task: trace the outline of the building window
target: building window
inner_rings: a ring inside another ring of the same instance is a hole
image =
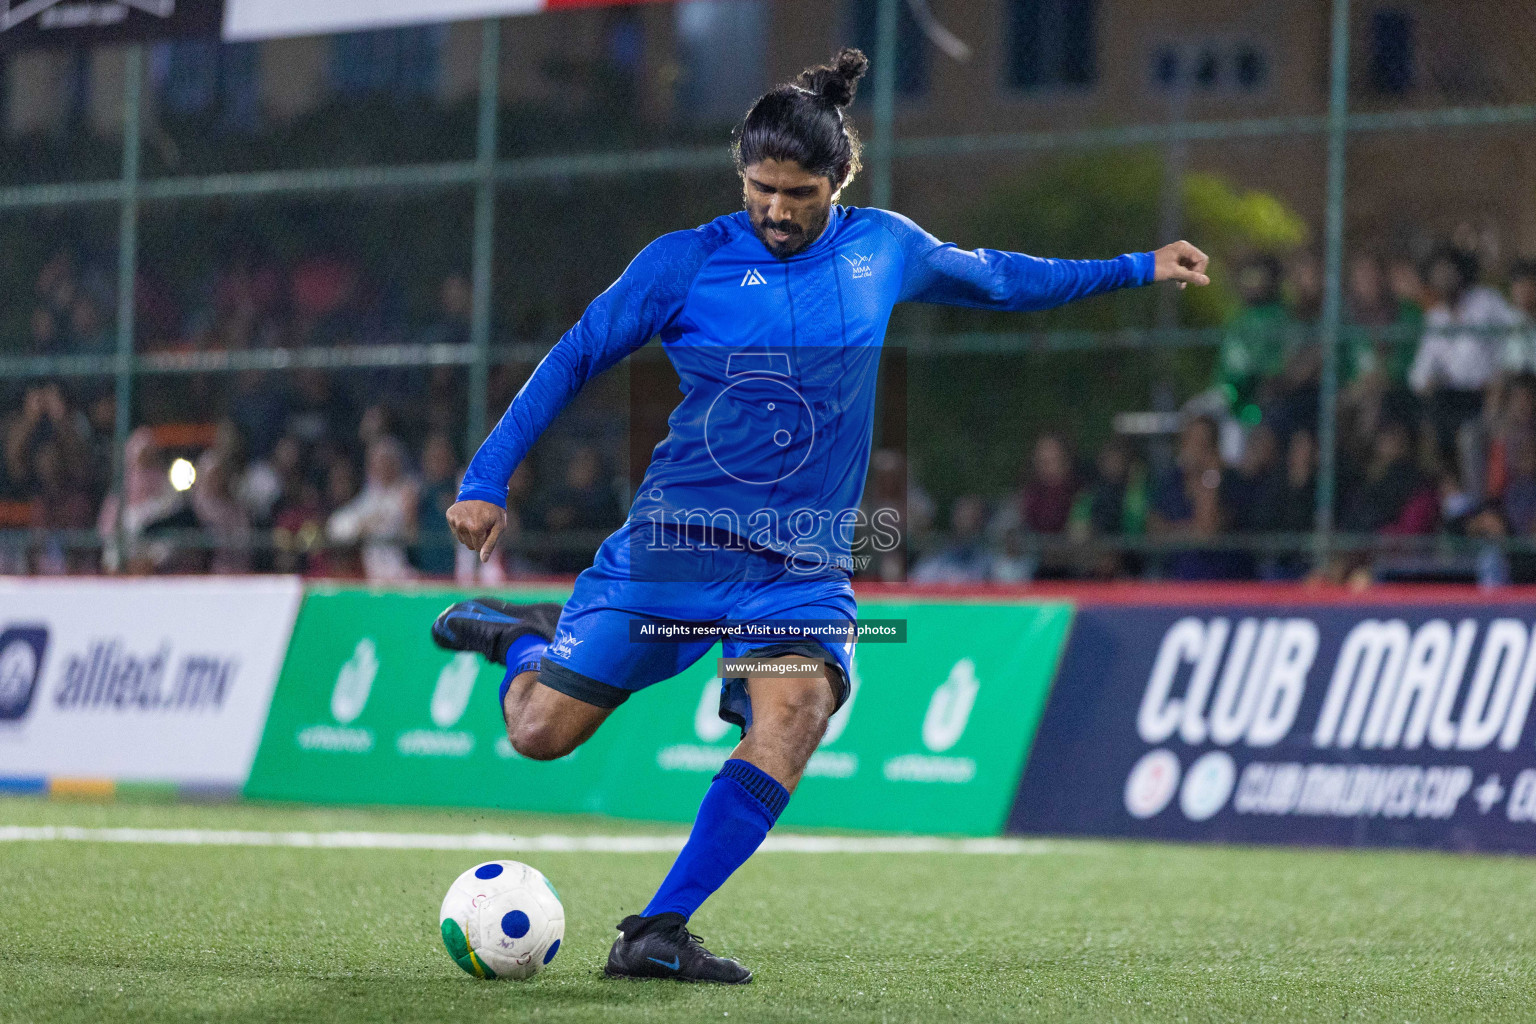
[[[442,26],[419,26],[342,34],[331,37],[328,71],[331,88],[342,95],[386,94],[402,100],[435,97],[439,89],[441,76],[441,56],[447,30]]]
[[[161,111],[172,117],[198,116],[214,118],[220,127],[227,130],[249,132],[256,129],[259,109],[258,51],[256,43],[221,43],[215,40],[185,39],[159,44],[153,48],[151,60],[151,74]]]
[[[1270,59],[1268,51],[1260,44],[1243,40],[1200,39],[1166,43],[1152,49],[1149,64],[1149,78],[1154,90],[1170,93],[1179,90],[1200,94],[1221,93],[1249,94],[1261,92],[1269,83]]]
[[[1006,80],[1011,87],[1025,90],[1091,87],[1097,81],[1096,0],[1009,0],[1006,10]]]
[[[1237,46],[1234,52],[1232,70],[1234,83],[1239,91],[1254,92],[1263,88],[1268,79],[1268,60],[1264,51],[1256,45],[1244,43]]]
[[[638,10],[622,8],[612,12],[605,26],[604,51],[608,63],[631,82],[638,82],[643,70],[644,54],[644,34],[643,25]]]
[[[91,51],[83,47],[78,47],[68,52],[63,75],[64,111],[64,124],[69,131],[85,130],[89,124],[91,100],[91,78],[92,66]]]
[[[929,62],[930,48],[922,31],[905,0],[898,1],[896,52],[896,92],[900,97],[913,98],[925,94],[929,86]],[[851,0],[849,8],[849,38],[874,61],[877,55],[879,0]],[[868,100],[873,94],[872,84],[858,95]]]
[[[1378,94],[1395,96],[1406,94],[1413,88],[1415,79],[1415,23],[1411,13],[1401,8],[1390,7],[1374,10],[1370,21],[1369,80],[1371,89]]]
[[[768,17],[766,0],[692,0],[676,5],[675,21],[681,70],[676,87],[677,108],[683,117],[703,122],[726,122],[740,119],[763,89],[765,76],[765,45]]]
[[[1220,85],[1222,80],[1221,58],[1213,47],[1205,46],[1195,52],[1190,70],[1192,81],[1196,89],[1203,91],[1212,91]]]

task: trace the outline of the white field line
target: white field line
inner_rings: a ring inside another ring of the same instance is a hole
[[[686,836],[559,835],[553,834],[523,836],[487,833],[449,834],[348,831],[322,832],[123,828],[90,828],[71,826],[0,826],[0,842],[59,841],[159,845],[461,851],[486,851],[511,853],[544,852],[648,853],[675,852],[682,849]],[[769,837],[759,850],[771,853],[911,853],[1033,855],[1066,852],[1067,846],[1049,841],[1005,838],[949,839],[926,837],[828,837],[789,834]]]

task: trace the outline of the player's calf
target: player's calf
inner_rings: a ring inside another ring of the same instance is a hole
[[[448,650],[473,652],[508,668],[498,693],[498,702],[512,747],[522,756],[536,760],[551,760],[565,756],[590,737],[612,709],[591,705],[541,684],[539,679],[544,651],[554,635],[562,607],[554,603],[521,604],[483,597],[456,603],[441,613],[433,625],[431,635],[437,645]]]
[[[780,782],[790,793],[795,789],[807,763],[819,744],[836,709],[836,697],[826,677],[778,676],[753,678],[747,681],[752,710],[752,725],[732,755],[752,763]]]
[[[503,699],[503,709],[509,740],[519,754],[532,760],[553,760],[567,755],[591,737],[613,709],[592,705],[540,683],[537,672],[518,673],[510,682]]]
[[[574,735],[556,724],[540,721],[521,720],[508,725],[508,735],[513,747],[521,756],[533,760],[545,761],[554,760],[567,755],[576,749],[584,737]]]
[[[606,968],[609,977],[664,978],[739,983],[750,980],[750,972],[736,962],[710,954],[686,928],[687,920],[761,844],[786,806],[837,705],[837,697],[825,675],[750,677],[747,685],[751,706],[751,723],[744,738],[711,783],[684,848],[645,911],[622,922]]]

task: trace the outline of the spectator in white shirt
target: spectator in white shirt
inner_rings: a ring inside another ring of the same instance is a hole
[[[408,562],[406,545],[413,531],[417,503],[415,483],[406,476],[404,448],[393,437],[383,436],[372,441],[367,448],[365,486],[357,496],[334,512],[327,523],[327,534],[332,541],[344,544],[362,542],[362,561],[365,574],[371,581],[394,581],[412,578],[415,574]]]
[[[1426,314],[1424,332],[1408,377],[1411,388],[1425,400],[1441,461],[1459,477],[1463,493],[1474,500],[1483,495],[1487,438],[1481,421],[1486,388],[1496,383],[1510,340],[1510,329],[1518,327],[1521,317],[1496,290],[1477,284],[1479,273],[1478,258],[1470,252],[1448,247],[1439,251],[1430,262],[1427,277],[1435,301]]]
[[[1520,322],[1522,329],[1512,333],[1505,354],[1505,368],[1511,373],[1536,372],[1536,260],[1522,260],[1511,268],[1509,292],[1511,303]]]
[[[1448,248],[1434,257],[1429,270],[1429,286],[1439,300],[1426,312],[1424,332],[1408,377],[1414,391],[1425,398],[1444,392],[1476,393],[1479,406],[1482,391],[1500,369],[1508,335],[1498,329],[1519,326],[1521,317],[1495,289],[1477,284],[1478,266],[1476,255]]]

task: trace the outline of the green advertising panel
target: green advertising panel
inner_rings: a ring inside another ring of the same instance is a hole
[[[718,718],[717,648],[686,673],[631,697],[584,747],[555,762],[532,762],[512,751],[494,704],[502,670],[468,654],[453,655],[433,647],[426,628],[454,593],[326,588],[306,594],[246,792],[251,797],[325,802],[457,805],[687,821],[740,734]],[[855,656],[852,698],[834,719],[783,819],[786,824],[980,835],[999,834],[1054,674],[1072,614],[1066,603],[998,604],[864,601],[861,617],[907,620],[905,643],[860,642]],[[523,590],[513,599],[562,599],[559,592]]]

